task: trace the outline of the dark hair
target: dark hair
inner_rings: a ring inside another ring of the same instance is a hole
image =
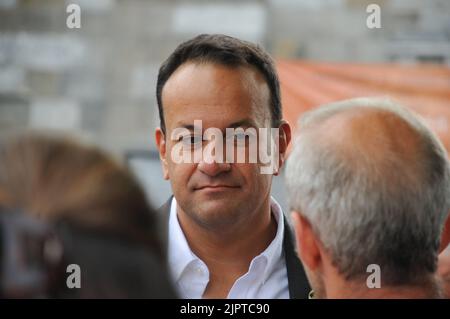
[[[228,36],[219,34],[202,34],[179,45],[175,50],[162,65],[159,70],[156,91],[161,130],[165,133],[165,125],[162,101],[162,91],[166,82],[179,66],[188,61],[193,61],[210,62],[232,67],[241,66],[254,66],[263,74],[270,90],[271,102],[272,127],[278,127],[280,123],[282,115],[279,81],[272,58],[260,47],[252,43]]]
[[[176,294],[171,283],[165,261],[141,243],[120,236],[116,233],[101,231],[101,229],[89,229],[63,220],[52,222],[35,218],[33,213],[16,209],[10,209],[0,206],[0,298],[114,298],[177,298]],[[72,290],[68,285],[69,277],[67,268],[70,264],[82,271],[82,285]]]

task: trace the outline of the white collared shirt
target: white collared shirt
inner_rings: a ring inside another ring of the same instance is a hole
[[[288,299],[289,295],[287,273],[283,248],[284,228],[284,217],[280,205],[271,197],[271,210],[277,222],[277,230],[275,238],[265,250],[251,261],[248,272],[236,280],[229,292],[227,298],[232,299]],[[169,220],[169,234],[168,259],[171,276],[180,297],[188,299],[198,299],[202,297],[209,281],[209,271],[205,263],[192,252],[181,228],[177,216],[177,202],[173,196],[171,206]]]

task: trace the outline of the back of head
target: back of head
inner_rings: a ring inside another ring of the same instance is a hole
[[[63,285],[51,290],[49,296],[55,298],[176,298],[176,294],[170,282],[168,272],[165,261],[145,246],[136,242],[116,237],[114,233],[108,234],[98,233],[93,230],[88,230],[66,224],[56,224],[55,231],[64,250],[63,262],[70,265],[76,264],[81,271],[80,289],[68,289],[64,276],[62,281]]]
[[[170,282],[165,262],[144,244],[116,236],[114,232],[108,233],[100,232],[96,229],[86,229],[61,220],[57,222],[38,220],[26,212],[0,208],[0,298],[177,298]]]
[[[7,207],[20,208],[40,218],[51,220],[63,219],[84,227],[115,231],[134,238],[140,238],[154,246],[155,251],[161,249],[154,234],[155,229],[154,216],[151,212],[143,192],[129,172],[117,162],[97,148],[80,144],[69,138],[58,138],[42,135],[24,135],[5,143],[0,149],[0,205]],[[149,231],[142,232],[147,226]]]
[[[354,99],[321,107],[305,115],[300,123],[300,131],[287,165],[287,181],[292,209],[301,213],[311,224],[315,232],[329,253],[334,265],[346,280],[366,279],[368,265],[375,264],[380,266],[384,285],[419,285],[427,281],[435,273],[441,231],[449,210],[450,178],[450,168],[446,153],[440,142],[418,118],[406,109],[387,100],[369,99]]]
[[[43,135],[25,135],[3,143],[0,148],[0,206],[3,210],[20,211],[34,218],[50,223],[61,236],[68,262],[84,264],[88,278],[93,280],[86,286],[98,288],[83,290],[93,297],[147,296],[126,288],[136,287],[142,292],[142,284],[153,278],[165,278],[165,253],[157,229],[156,213],[150,208],[143,192],[129,171],[97,148],[80,144],[70,139],[56,138]],[[159,267],[147,267],[148,271],[155,270],[154,274],[145,273],[143,265],[159,264]],[[97,287],[104,289],[108,277],[111,284],[109,294]],[[120,280],[124,283],[131,280],[129,285],[115,285]],[[123,287],[123,291],[115,291],[113,287]],[[137,277],[143,282],[137,283]],[[144,287],[155,287],[150,284]]]

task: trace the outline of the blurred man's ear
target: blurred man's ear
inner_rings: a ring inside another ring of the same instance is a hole
[[[308,220],[299,213],[295,211],[291,213],[294,226],[296,242],[298,256],[306,267],[313,271],[320,267],[322,260],[318,239],[314,233],[311,225]]]
[[[163,131],[158,127],[155,132],[156,143],[158,148],[160,159],[162,164],[163,174],[164,179],[168,180],[169,179],[168,166],[166,155],[166,144],[165,135]]]
[[[273,175],[278,175],[280,170],[286,159],[287,151],[289,144],[291,140],[291,129],[290,125],[287,121],[283,120],[282,119],[280,127],[279,128],[279,156],[278,171]]]
[[[439,253],[443,251],[450,243],[450,213],[447,217],[442,234],[441,239],[441,244],[439,249]]]

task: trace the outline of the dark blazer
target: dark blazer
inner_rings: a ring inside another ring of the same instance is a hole
[[[284,220],[284,233],[283,246],[287,271],[290,299],[307,299],[311,289],[309,284],[302,264],[299,259],[295,250],[293,238],[293,231],[285,217]],[[164,239],[168,242],[168,229],[170,210],[172,196],[165,204],[158,209],[162,224],[160,228],[162,237]]]

